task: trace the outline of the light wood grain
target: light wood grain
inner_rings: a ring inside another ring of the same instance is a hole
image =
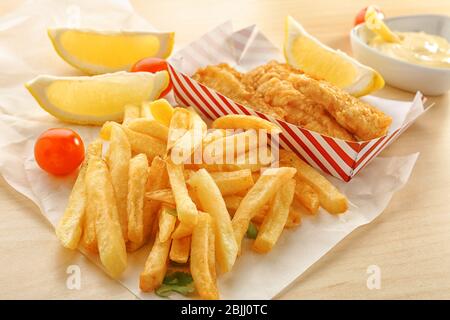
[[[384,152],[383,156],[403,155],[417,152],[421,153],[410,180],[404,189],[395,194],[390,204],[383,214],[372,223],[358,229],[340,243],[307,271],[287,290],[278,297],[285,299],[323,299],[327,298],[366,299],[450,298],[450,209],[449,205],[450,177],[450,131],[449,94],[429,99],[437,104]],[[0,228],[0,298],[7,299],[23,298],[57,299],[135,299],[133,295],[116,282],[111,280],[100,270],[78,254],[62,249],[55,237],[51,227],[32,203],[17,193],[4,181],[0,179],[0,206],[2,213]],[[237,29],[254,23],[277,45],[282,46],[284,17],[289,14],[300,20],[308,31],[330,46],[349,52],[350,48],[348,35],[355,15],[359,9],[370,3],[375,3],[382,7],[388,16],[422,13],[450,14],[450,2],[446,0],[374,1],[327,1],[323,0],[307,1],[296,0],[272,1],[228,1],[184,0],[156,1],[132,0],[136,10],[159,29],[176,31],[176,44],[181,47],[223,21],[232,18]],[[66,286],[66,268],[73,263],[79,264],[82,272],[82,290],[69,290]],[[379,290],[370,290],[366,288],[367,267],[374,264],[381,268],[383,287]],[[411,99],[412,95],[392,88],[386,88],[379,95],[387,97],[401,99]],[[5,14],[14,7],[13,0],[0,3],[0,13]]]

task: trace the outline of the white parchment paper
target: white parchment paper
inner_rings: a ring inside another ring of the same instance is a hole
[[[60,59],[53,50],[45,30],[51,26],[66,26],[108,29],[139,29],[152,30],[153,28],[134,12],[130,4],[125,1],[104,0],[100,1],[88,0],[84,1],[28,1],[15,11],[0,18],[0,173],[11,186],[38,205],[43,214],[54,226],[63,213],[75,176],[60,178],[51,177],[38,168],[34,160],[33,151],[34,141],[41,132],[51,127],[70,127],[77,131],[87,144],[97,136],[99,128],[66,124],[60,122],[42,110],[22,85],[40,73],[59,75],[72,75],[80,74]],[[415,164],[418,154],[403,157],[377,158],[348,184],[331,177],[332,182],[347,195],[351,204],[348,212],[338,216],[329,214],[322,210],[314,217],[304,217],[301,227],[285,231],[273,251],[265,255],[258,255],[246,247],[231,273],[220,277],[219,286],[222,299],[271,299],[292,282],[303,272],[341,240],[359,226],[370,222],[384,210],[394,193],[405,185]],[[158,298],[154,295],[141,293],[138,287],[139,276],[150,248],[148,246],[129,256],[129,267],[119,281],[139,298]],[[174,25],[174,31],[181,26]],[[98,263],[98,258],[90,257]],[[246,240],[244,247],[249,246]],[[392,107],[397,107],[394,101]]]

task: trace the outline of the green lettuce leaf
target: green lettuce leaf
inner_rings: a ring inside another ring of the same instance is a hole
[[[188,273],[184,272],[173,272],[172,274],[166,275],[161,286],[154,292],[159,296],[167,298],[172,292],[176,292],[183,295],[187,295],[192,294],[195,290],[194,284],[192,276]]]
[[[251,222],[250,222],[247,230],[246,237],[252,239],[256,239],[258,233],[258,229],[257,229],[256,225]]]

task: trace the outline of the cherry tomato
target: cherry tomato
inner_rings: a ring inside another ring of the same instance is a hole
[[[368,8],[369,7],[366,7],[359,11],[359,12],[355,18],[354,25],[355,26],[365,22],[365,15]],[[379,7],[375,6],[371,6],[378,12],[378,15],[380,19],[384,19],[384,14]]]
[[[155,73],[159,71],[164,71],[162,70],[168,71],[168,67],[167,62],[163,59],[151,57],[147,58],[144,58],[140,60],[133,65],[131,69],[131,72],[148,72]],[[172,84],[170,80],[167,88],[160,94],[159,98],[161,98],[168,94],[171,90],[172,88]]]
[[[66,175],[76,170],[84,159],[84,145],[80,136],[73,130],[65,128],[52,128],[42,133],[37,140],[34,147],[34,153],[36,161],[43,170],[54,175]]]

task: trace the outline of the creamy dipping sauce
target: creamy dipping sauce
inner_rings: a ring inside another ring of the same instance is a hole
[[[401,43],[387,42],[379,36],[374,37],[368,44],[374,48],[389,56],[411,63],[431,67],[450,68],[450,43],[444,38],[439,36],[427,34],[423,32],[395,32],[401,40]]]

